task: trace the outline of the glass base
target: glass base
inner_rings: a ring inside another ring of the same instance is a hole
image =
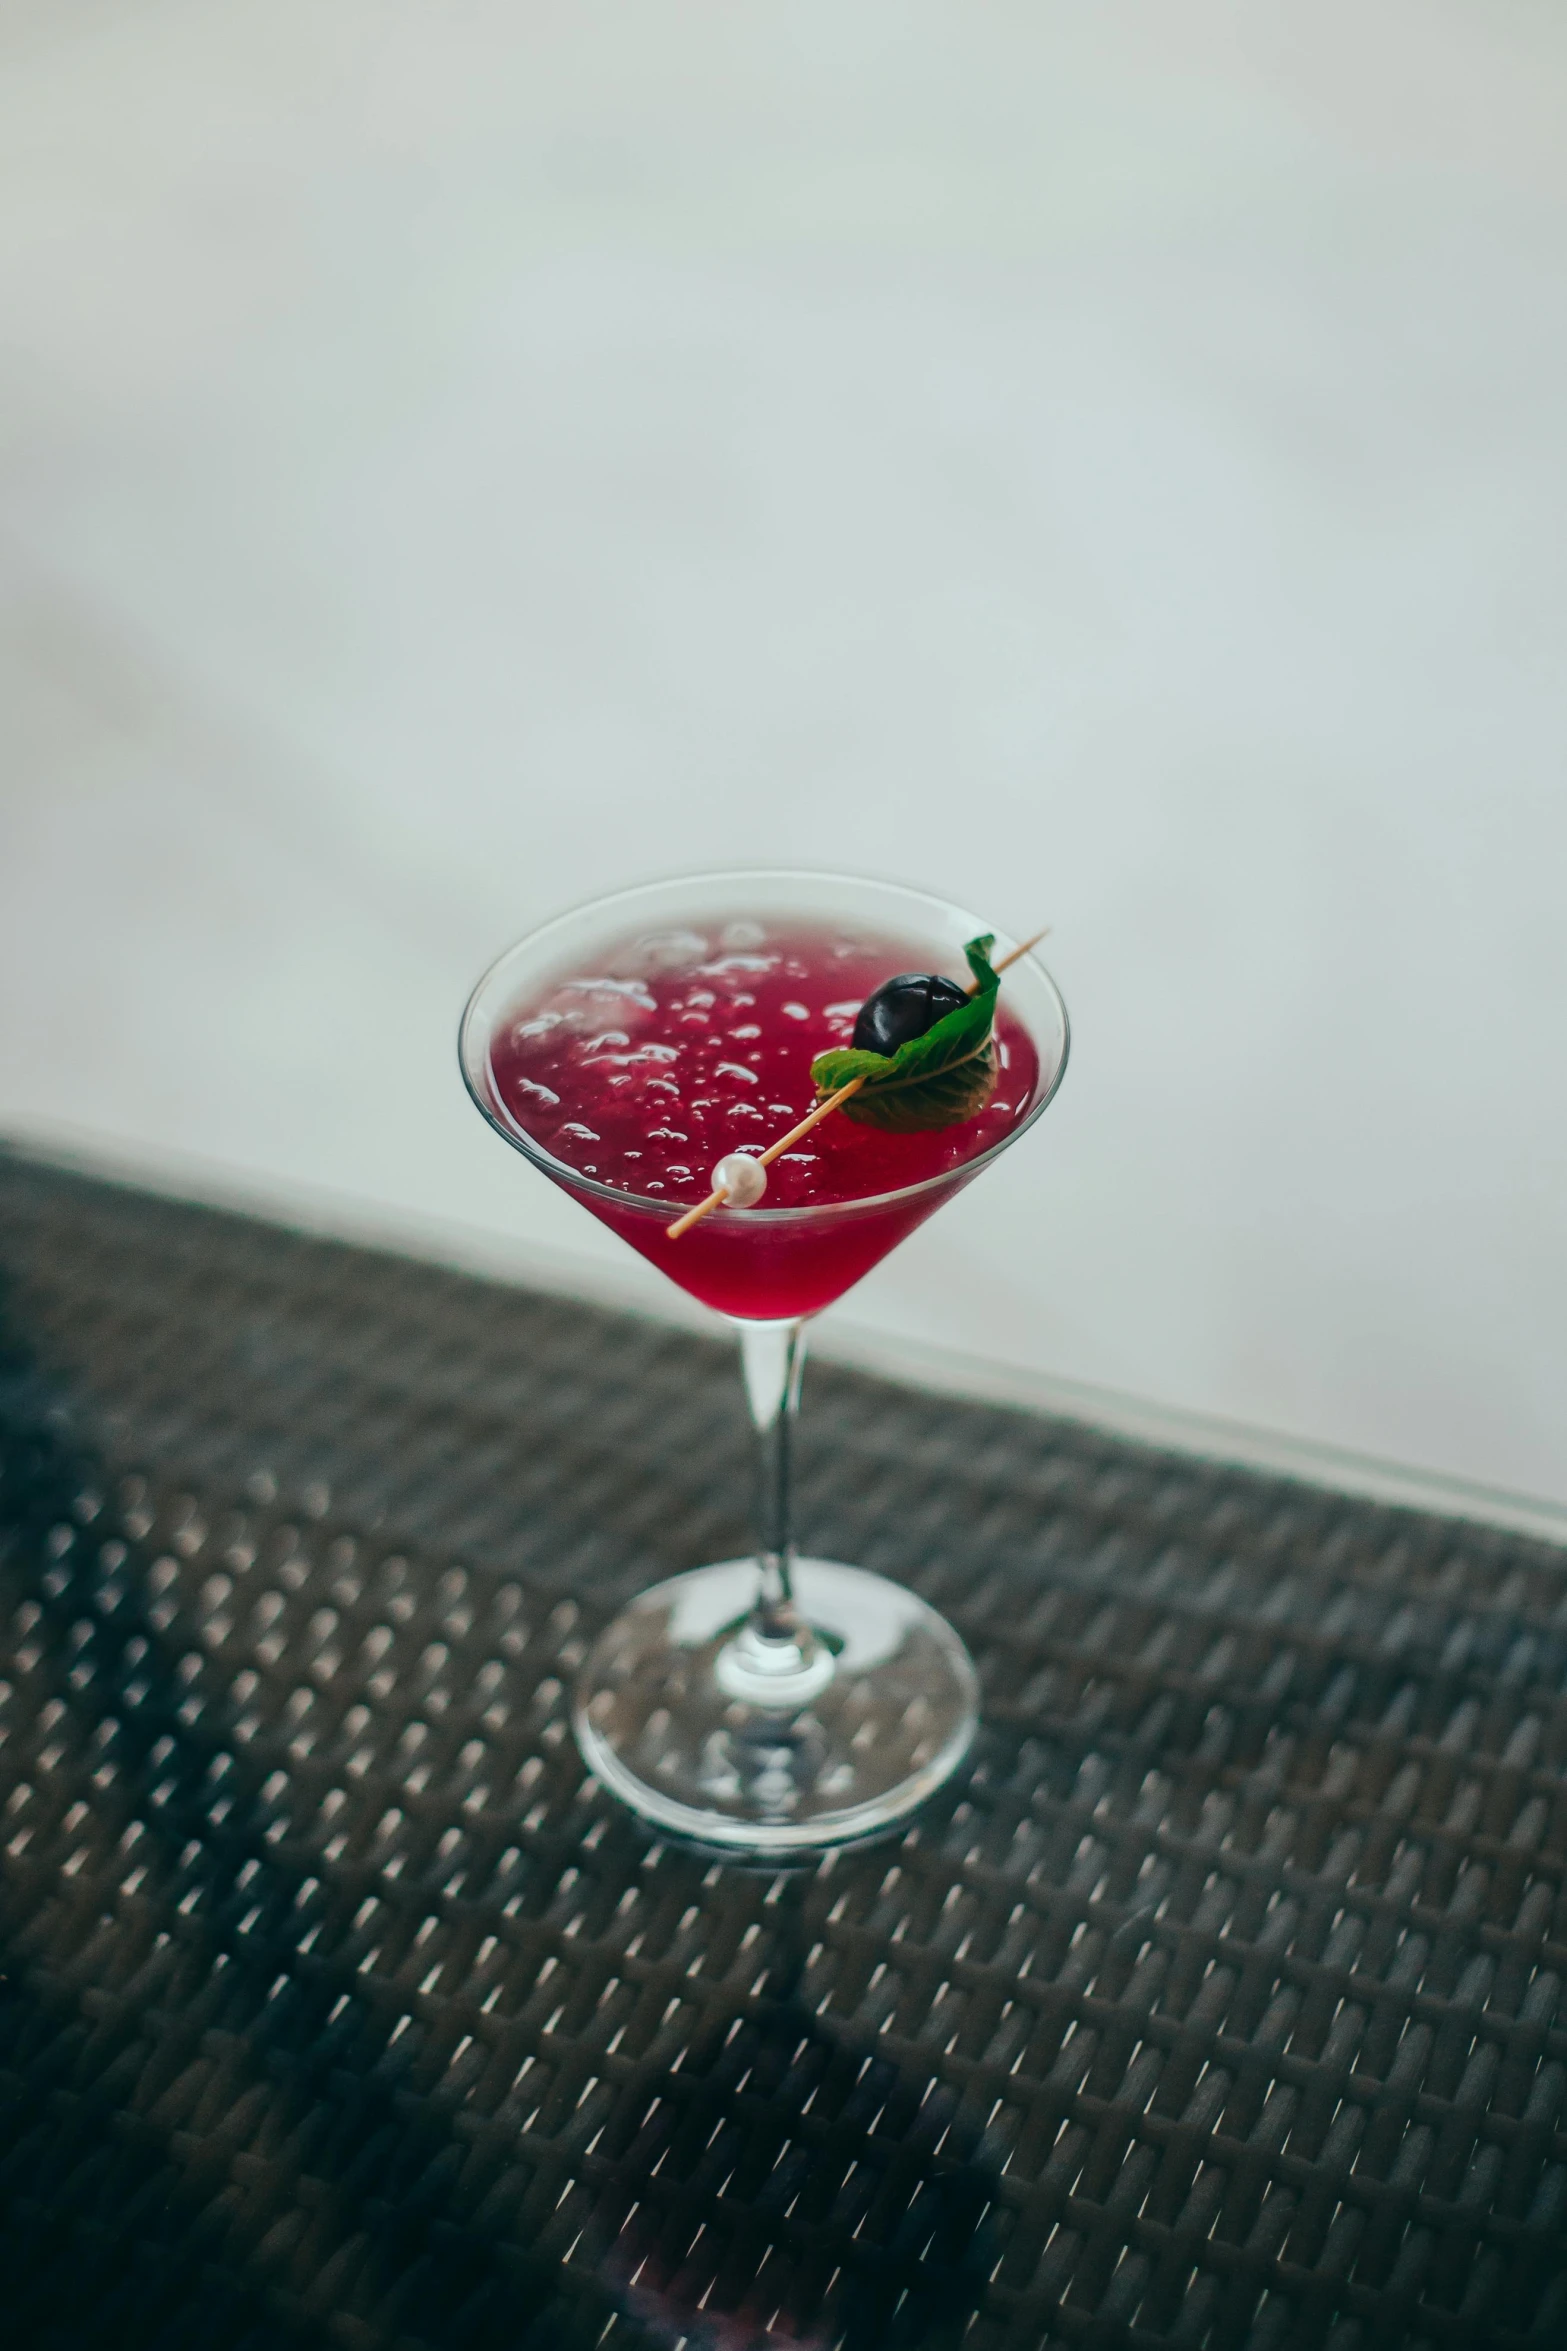
[[[978,1684],[967,1650],[947,1622],[912,1592],[868,1571],[816,1558],[796,1561],[793,1574],[799,1620],[811,1630],[799,1641],[759,1643],[749,1621],[759,1573],[754,1558],[707,1566],[667,1580],[640,1595],[603,1633],[584,1664],[573,1707],[573,1727],[585,1762],[601,1783],[651,1825],[700,1845],[767,1857],[825,1849],[877,1834],[905,1818],[949,1778],[969,1749],[978,1721]]]

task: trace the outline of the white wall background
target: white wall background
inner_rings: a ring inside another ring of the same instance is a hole
[[[850,1303],[861,1324],[1442,1469],[1567,1498],[1567,685],[1567,140],[1567,18],[1540,0],[1123,0],[1119,4],[621,0],[9,0],[0,10],[0,1126],[361,1222],[609,1256],[617,1245],[492,1141],[459,1094],[451,1033],[468,980],[511,934],[595,889],[698,862],[819,861],[943,885],[1017,931],[1046,920],[1078,1030],[1074,1069],[1039,1135],[874,1276]]]

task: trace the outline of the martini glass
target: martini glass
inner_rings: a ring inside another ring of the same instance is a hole
[[[658,1830],[702,1847],[772,1859],[858,1841],[893,1827],[929,1797],[961,1763],[977,1728],[978,1683],[964,1644],[944,1619],[904,1585],[841,1562],[797,1556],[791,1534],[790,1459],[808,1323],[1037,1121],[1060,1085],[1070,1041],[1065,1006],[1049,975],[1031,954],[1014,961],[1001,984],[1004,1010],[1026,1030],[1038,1068],[1003,1128],[975,1131],[973,1155],[962,1157],[964,1130],[948,1130],[938,1171],[863,1196],[715,1211],[675,1241],[666,1229],[684,1203],[611,1184],[556,1153],[523,1122],[502,1079],[503,1042],[521,1014],[574,983],[655,989],[662,973],[739,936],[753,949],[808,933],[887,942],[882,977],[909,967],[964,975],[963,943],[990,927],[978,916],[918,890],[830,874],[756,869],[692,876],[611,894],[555,919],[518,942],[480,979],[463,1016],[458,1049],[473,1101],[506,1142],[739,1332],[745,1392],[756,1440],[756,1553],[692,1569],[647,1589],[605,1629],[583,1664],[572,1719],[584,1761],[603,1784]],[[804,1058],[831,1040],[800,1036]],[[996,933],[997,961],[1016,944]]]

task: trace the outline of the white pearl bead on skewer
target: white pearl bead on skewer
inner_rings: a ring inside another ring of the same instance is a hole
[[[712,1191],[724,1194],[724,1206],[736,1208],[751,1208],[761,1200],[767,1188],[767,1171],[756,1158],[743,1153],[733,1153],[722,1158],[713,1169],[711,1179]]]

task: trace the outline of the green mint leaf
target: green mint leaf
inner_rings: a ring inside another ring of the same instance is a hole
[[[962,1123],[983,1109],[994,1091],[998,1071],[991,1033],[1000,981],[989,963],[993,934],[969,942],[964,951],[977,987],[966,1003],[941,1017],[923,1036],[910,1040],[889,1056],[850,1047],[829,1050],[812,1061],[811,1077],[821,1097],[860,1077],[867,1081],[842,1107],[844,1116],[885,1130],[907,1132],[936,1129]]]

